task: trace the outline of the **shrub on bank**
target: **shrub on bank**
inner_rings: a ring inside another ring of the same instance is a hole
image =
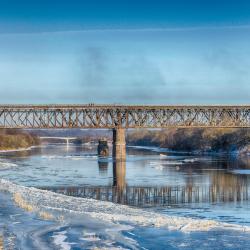
[[[39,144],[39,139],[36,137],[30,135],[30,134],[22,132],[17,133],[15,132],[10,132],[6,133],[6,132],[0,134],[0,150],[10,150],[23,148],[27,148]]]

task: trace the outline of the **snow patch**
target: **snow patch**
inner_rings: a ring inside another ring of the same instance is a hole
[[[199,158],[186,158],[188,159],[184,159],[183,162],[189,163],[190,162],[191,163],[199,161]]]
[[[236,169],[238,170],[233,170],[230,172],[237,174],[246,175],[250,175],[250,169]]]
[[[28,151],[38,147],[41,147],[39,146],[29,146],[31,147],[23,148],[14,149],[6,150],[0,150],[0,153],[4,153],[15,152],[24,151]]]
[[[62,156],[56,155],[44,155],[40,158],[46,159],[50,159],[48,160],[55,159],[65,159],[76,160],[91,159],[97,159],[97,156],[95,155],[85,155],[81,156],[67,155]]]
[[[5,161],[0,161],[0,170],[5,170],[11,168],[19,166],[17,164]]]
[[[64,240],[68,239],[67,238],[66,234],[65,236],[66,232],[67,231],[63,231],[55,233],[53,236],[50,237],[54,238],[53,243],[57,246],[61,248],[59,249],[66,250],[70,250],[71,248],[70,244]]]

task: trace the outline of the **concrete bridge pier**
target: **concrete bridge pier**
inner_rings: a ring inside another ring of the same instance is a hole
[[[126,148],[125,133],[125,129],[123,128],[117,128],[113,129],[113,159],[117,161],[125,161],[126,159]]]

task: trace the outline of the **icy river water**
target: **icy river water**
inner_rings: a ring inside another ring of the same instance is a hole
[[[80,146],[59,144],[50,144],[26,151],[0,153],[0,250],[2,243],[6,249],[250,249],[250,158],[240,158],[224,155],[198,155],[182,152],[178,153],[151,147],[127,147],[127,162],[113,162],[112,158],[98,159],[95,145]]]

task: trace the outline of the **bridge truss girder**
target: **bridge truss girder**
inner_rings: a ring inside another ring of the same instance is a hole
[[[180,127],[184,128],[193,127],[213,127],[246,128],[250,128],[250,106],[127,106],[81,105],[67,106],[63,105],[33,106],[26,105],[20,106],[6,105],[0,107],[0,127],[3,128],[102,128],[157,128]]]

